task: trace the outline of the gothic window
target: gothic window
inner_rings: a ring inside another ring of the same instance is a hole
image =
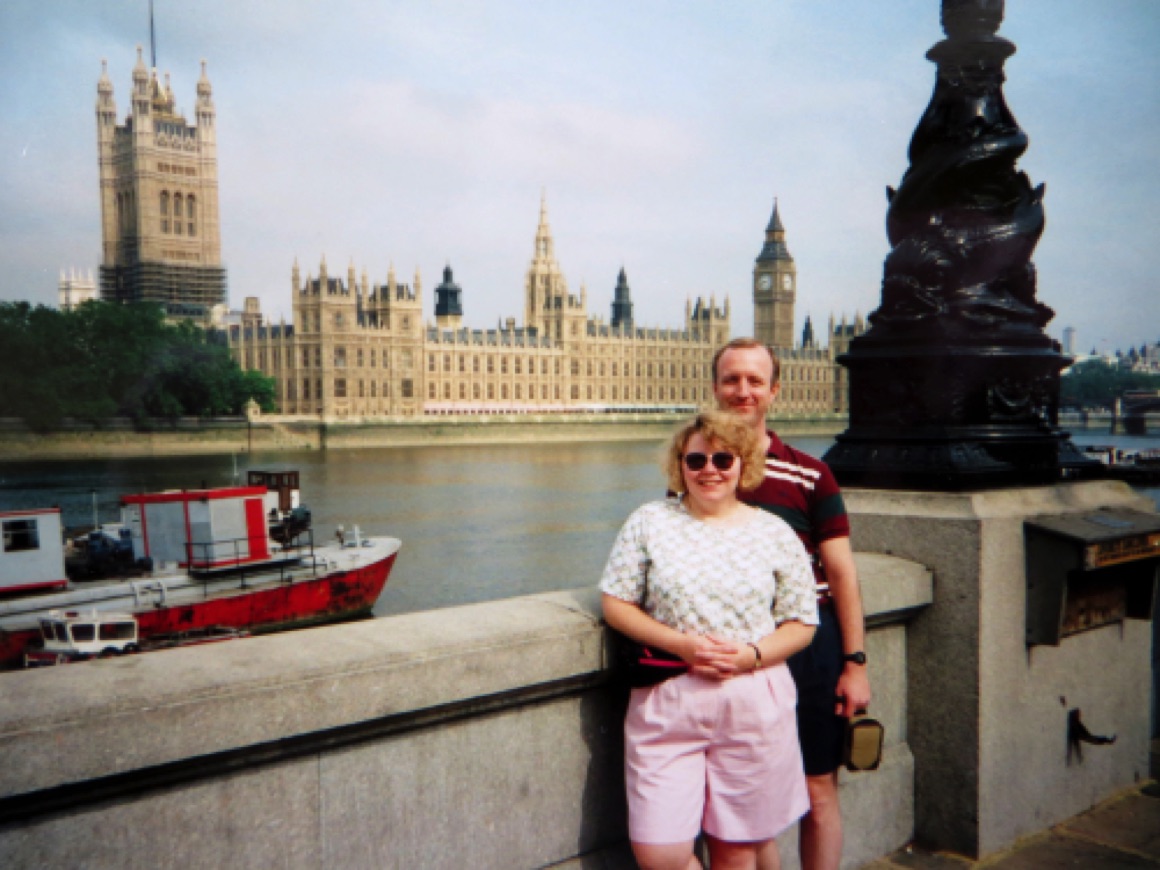
[[[571,390],[571,396],[573,400],[579,400],[579,385],[572,385]]]
[[[507,384],[501,384],[501,399],[507,400],[509,396],[509,390]]]
[[[508,371],[508,359],[506,355],[501,357],[501,373],[506,374]]]
[[[346,380],[342,378],[334,379],[334,394],[335,398],[346,398]]]
[[[466,398],[466,384],[460,381],[459,388],[459,397],[461,400]]]
[[[402,329],[405,331],[409,330],[409,316],[403,316],[402,321]]]
[[[169,210],[170,198],[168,192],[162,192],[160,196],[160,213],[161,217],[160,224],[162,233],[168,233],[170,225],[169,218]]]
[[[303,379],[303,399],[308,400],[311,398],[310,381],[309,379]]]
[[[546,358],[541,359],[541,375],[547,375],[548,371],[548,362]]]
[[[521,360],[518,356],[514,358],[514,369],[513,367],[514,374],[521,374]]]
[[[490,375],[490,373],[494,373],[494,357],[488,355],[487,360],[487,371]]]
[[[560,373],[560,361],[558,358],[554,360],[554,374],[558,376]]]
[[[369,353],[370,368],[376,367],[376,350],[372,348]]]
[[[377,398],[377,381],[371,380],[370,383],[370,392],[371,398]]]
[[[587,376],[591,377],[593,373],[593,363],[589,360],[586,367],[587,372]]]
[[[560,387],[558,384],[554,386],[554,397],[556,401],[560,401]]]
[[[388,398],[390,394],[390,386],[389,381],[384,381],[383,384],[382,394],[383,398]]]
[[[436,399],[436,385],[434,382],[430,382],[428,386],[428,393],[430,399]]]
[[[611,396],[613,401],[617,400],[618,396],[618,388],[614,385],[612,388],[612,392]]]
[[[541,400],[548,400],[548,387],[546,384],[541,386]]]
[[[676,375],[676,364],[671,362],[670,367],[670,377],[675,379]]]
[[[173,211],[174,216],[173,223],[173,230],[176,235],[181,235],[183,230],[183,213],[184,209],[183,198],[181,194],[174,194]]]
[[[637,385],[636,390],[636,400],[639,401],[641,400],[641,387]]]
[[[460,354],[458,357],[458,369],[460,373],[465,372],[465,366],[466,362],[464,357]]]
[[[605,397],[606,390],[605,388],[602,384],[600,387],[600,400],[604,400],[606,396]]]
[[[340,346],[336,346],[334,350],[334,364],[336,368],[346,368],[346,358],[345,347]]]
[[[436,372],[436,363],[434,354],[428,354],[428,371],[432,372]]]
[[[605,364],[602,360],[599,365],[599,374],[602,378],[605,374]]]
[[[322,351],[321,347],[315,347],[314,349],[315,367],[320,369],[322,365],[321,360],[322,355]]]
[[[364,364],[364,353],[362,348],[357,348],[357,365],[360,369]]]
[[[616,362],[611,363],[611,376],[616,377],[618,373],[618,367]]]
[[[641,377],[642,369],[641,363],[637,362],[636,365],[636,377]]]
[[[359,398],[365,398],[365,382],[360,379],[358,383],[359,383]]]
[[[472,360],[472,371],[478,373],[480,370],[480,363],[478,355],[473,355]]]
[[[451,371],[451,363],[450,354],[446,353],[443,356],[443,369],[446,373]]]
[[[522,399],[522,388],[520,384],[516,384],[514,388],[514,397],[518,400]]]
[[[310,362],[310,348],[303,348],[303,368],[309,368]]]
[[[652,386],[648,386],[646,393],[647,400],[652,401],[653,397],[653,390]]]
[[[443,399],[451,399],[451,384],[448,382],[443,384]]]
[[[196,209],[194,196],[189,195],[186,200],[186,208],[188,236],[192,237],[196,235],[195,227],[196,225]]]
[[[494,384],[487,384],[487,398],[490,400],[494,399]]]
[[[653,363],[649,362],[647,366],[647,376],[652,379],[654,372]]]
[[[320,400],[323,398],[322,381],[320,378],[315,380],[315,389],[316,397]]]
[[[580,366],[579,361],[573,360],[571,364],[571,372],[573,376],[579,376],[580,372]]]
[[[403,379],[401,383],[402,398],[413,398],[414,392],[412,379]]]
[[[472,385],[472,397],[476,400],[480,399],[481,395],[481,390],[480,385],[477,383]]]

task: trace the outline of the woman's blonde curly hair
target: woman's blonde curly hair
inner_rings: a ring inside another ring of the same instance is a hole
[[[733,414],[720,411],[706,411],[699,414],[675,433],[665,454],[664,468],[670,493],[683,493],[686,489],[682,473],[682,459],[689,441],[694,434],[699,434],[707,441],[738,456],[741,461],[741,474],[738,486],[739,490],[752,490],[757,488],[764,478],[765,468],[764,458],[757,433]]]

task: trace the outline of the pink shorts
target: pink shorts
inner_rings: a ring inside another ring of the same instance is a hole
[[[670,844],[693,840],[700,831],[728,842],[764,841],[776,836],[808,811],[809,804],[796,728],[796,688],[787,667],[783,664],[721,682],[686,674],[653,687],[632,690],[625,726],[625,765],[631,841],[648,844]]]

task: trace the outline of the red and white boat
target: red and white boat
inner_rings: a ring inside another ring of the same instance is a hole
[[[122,496],[122,525],[132,539],[132,574],[79,583],[66,578],[60,509],[0,512],[0,667],[20,667],[28,643],[40,638],[40,620],[53,611],[106,611],[133,615],[142,639],[222,626],[262,633],[341,620],[369,613],[381,593],[402,543],[391,537],[363,537],[356,525],[350,534],[340,530],[333,542],[315,546],[312,534],[271,536],[271,522],[279,523],[289,510],[287,488],[258,485]],[[252,472],[251,481],[264,479],[262,472]]]

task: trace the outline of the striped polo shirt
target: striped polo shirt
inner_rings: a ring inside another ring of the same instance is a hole
[[[829,599],[829,587],[821,568],[818,552],[819,544],[834,537],[848,537],[850,533],[849,521],[839,487],[828,466],[819,460],[787,445],[769,430],[770,444],[766,457],[765,479],[756,490],[739,493],[741,500],[770,512],[781,518],[798,534],[813,562],[820,600],[825,601]]]

